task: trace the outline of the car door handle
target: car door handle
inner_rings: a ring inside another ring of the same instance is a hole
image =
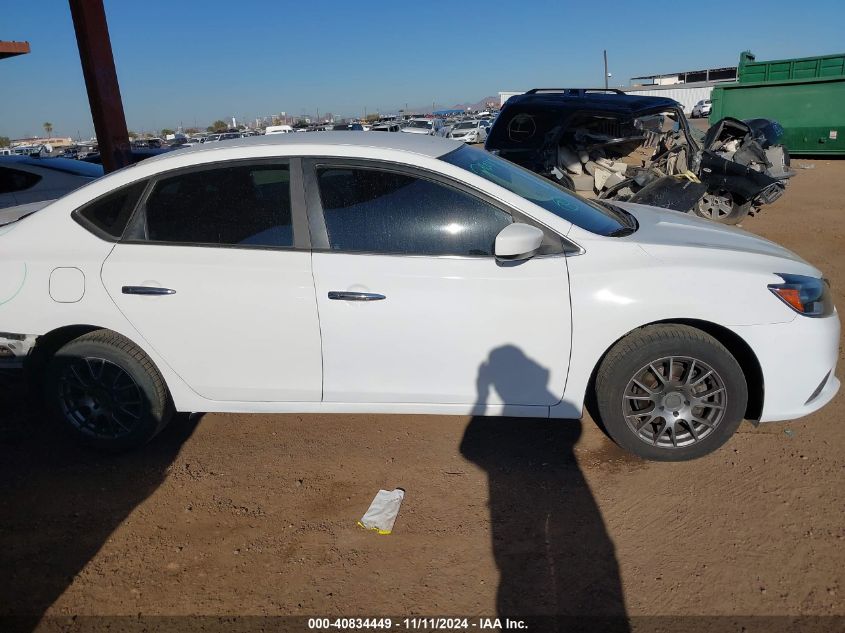
[[[153,296],[166,295],[171,295],[176,294],[175,290],[167,288],[148,286],[122,286],[122,294],[135,295]]]
[[[377,301],[386,299],[385,295],[374,293],[359,292],[339,291],[328,291],[328,298],[331,300],[354,301]]]

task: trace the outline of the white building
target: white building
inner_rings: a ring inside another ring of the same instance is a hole
[[[701,100],[709,99],[713,86],[719,83],[736,81],[737,73],[737,67],[726,67],[637,77],[630,79],[631,87],[622,88],[623,92],[645,96],[658,96],[673,99],[681,104],[685,113],[689,115],[694,105]]]
[[[621,89],[628,94],[644,96],[654,96],[670,98],[681,104],[685,114],[690,115],[693,107],[698,101],[709,99],[713,86],[720,82],[700,82],[702,83],[686,84],[639,86],[623,88]]]
[[[510,97],[519,95],[524,94],[524,91],[506,91],[498,93],[500,98],[500,109]]]

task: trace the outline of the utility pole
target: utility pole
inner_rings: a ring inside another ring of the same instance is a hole
[[[608,72],[607,53],[606,48],[603,52],[604,62],[604,85],[606,91],[608,88]]]
[[[69,0],[70,8],[96,135],[104,170],[110,172],[130,164],[131,158],[127,127],[113,56],[105,13],[102,0]]]

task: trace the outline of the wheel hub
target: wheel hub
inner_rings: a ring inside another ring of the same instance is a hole
[[[663,397],[662,401],[662,405],[665,409],[670,410],[676,410],[680,408],[684,403],[684,399],[682,395],[676,391],[672,391]]]

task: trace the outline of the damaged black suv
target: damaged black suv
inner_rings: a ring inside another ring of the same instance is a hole
[[[725,117],[704,133],[690,126],[678,102],[667,98],[626,94],[618,90],[584,89],[535,89],[508,99],[489,134],[485,146],[489,151],[547,177],[572,190],[601,198],[641,203],[695,214],[732,225],[780,197],[791,174],[788,151],[778,142],[784,131],[777,122],[767,119],[740,120]]]

